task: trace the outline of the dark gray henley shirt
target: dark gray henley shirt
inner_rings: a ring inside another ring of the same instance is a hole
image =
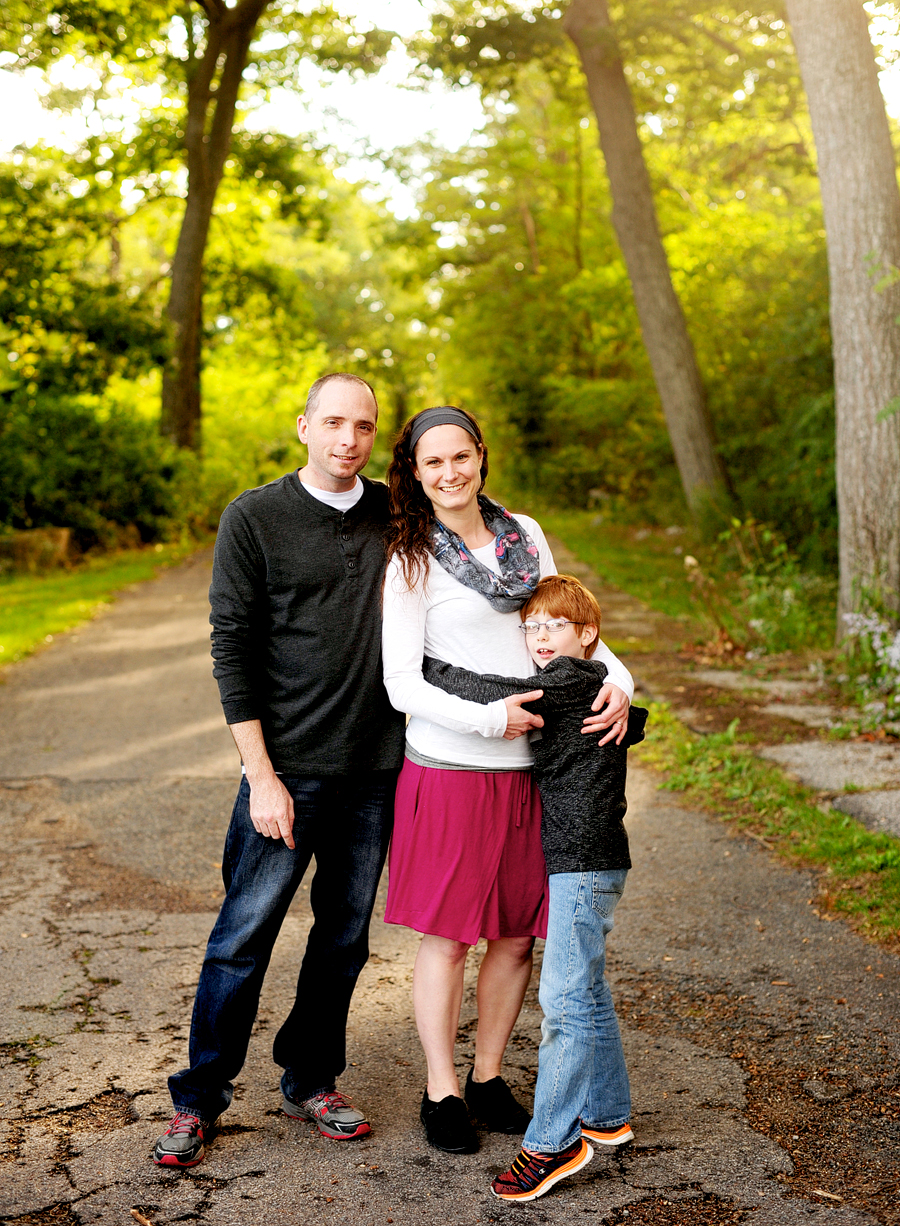
[[[384,539],[388,518],[388,489],[363,477],[364,494],[352,509],[341,513],[305,491],[295,471],[265,486],[245,491],[224,510],[218,533],[210,593],[214,671],[228,724],[260,719],[268,752],[276,771],[289,775],[346,775],[362,769],[396,769],[402,764],[405,717],[392,708],[383,685],[381,653],[381,587],[386,562]]]

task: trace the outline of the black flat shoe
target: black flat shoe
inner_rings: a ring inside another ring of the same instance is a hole
[[[470,1070],[465,1087],[465,1100],[473,1116],[491,1131],[500,1132],[508,1135],[522,1134],[527,1130],[531,1117],[527,1110],[518,1103],[503,1078],[498,1076],[484,1083],[476,1083]]]
[[[475,1153],[479,1147],[478,1137],[470,1121],[466,1105],[462,1099],[451,1095],[444,1098],[437,1102],[430,1100],[426,1090],[423,1096],[420,1117],[424,1126],[428,1143],[439,1150],[450,1153]]]

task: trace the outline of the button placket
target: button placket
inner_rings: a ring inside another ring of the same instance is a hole
[[[342,514],[341,518],[339,535],[341,543],[341,550],[349,576],[355,577],[358,572],[358,561],[346,547],[346,544],[352,540],[352,533],[348,530],[349,526],[345,514]]]

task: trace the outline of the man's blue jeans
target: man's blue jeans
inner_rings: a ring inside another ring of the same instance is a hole
[[[190,1067],[171,1076],[168,1083],[174,1106],[211,1121],[230,1105],[233,1089],[231,1082],[243,1066],[264,977],[282,922],[313,855],[317,861],[309,896],[314,919],[298,979],[295,1004],[274,1040],[273,1057],[284,1069],[282,1090],[295,1101],[332,1088],[345,1066],[346,1020],[355,983],[368,957],[369,923],[391,833],[396,771],[376,771],[349,777],[280,777],[294,799],[294,849],[256,833],[249,816],[250,787],[245,777],[237,794],[222,861],[226,896],[208,943],[194,1005],[189,1050]]]
[[[624,888],[627,869],[549,875],[549,915],[539,994],[544,1016],[533,1117],[522,1144],[533,1153],[557,1153],[571,1146],[580,1137],[582,1121],[587,1127],[616,1128],[630,1120],[630,1091],[618,1023],[605,973],[605,941],[613,926],[613,914]]]

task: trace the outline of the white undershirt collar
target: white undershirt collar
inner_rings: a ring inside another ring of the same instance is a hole
[[[300,478],[301,482],[305,491],[320,501],[337,510],[345,512],[352,508],[363,497],[364,485],[358,475],[354,486],[348,491],[335,492],[324,490],[307,483]]]

